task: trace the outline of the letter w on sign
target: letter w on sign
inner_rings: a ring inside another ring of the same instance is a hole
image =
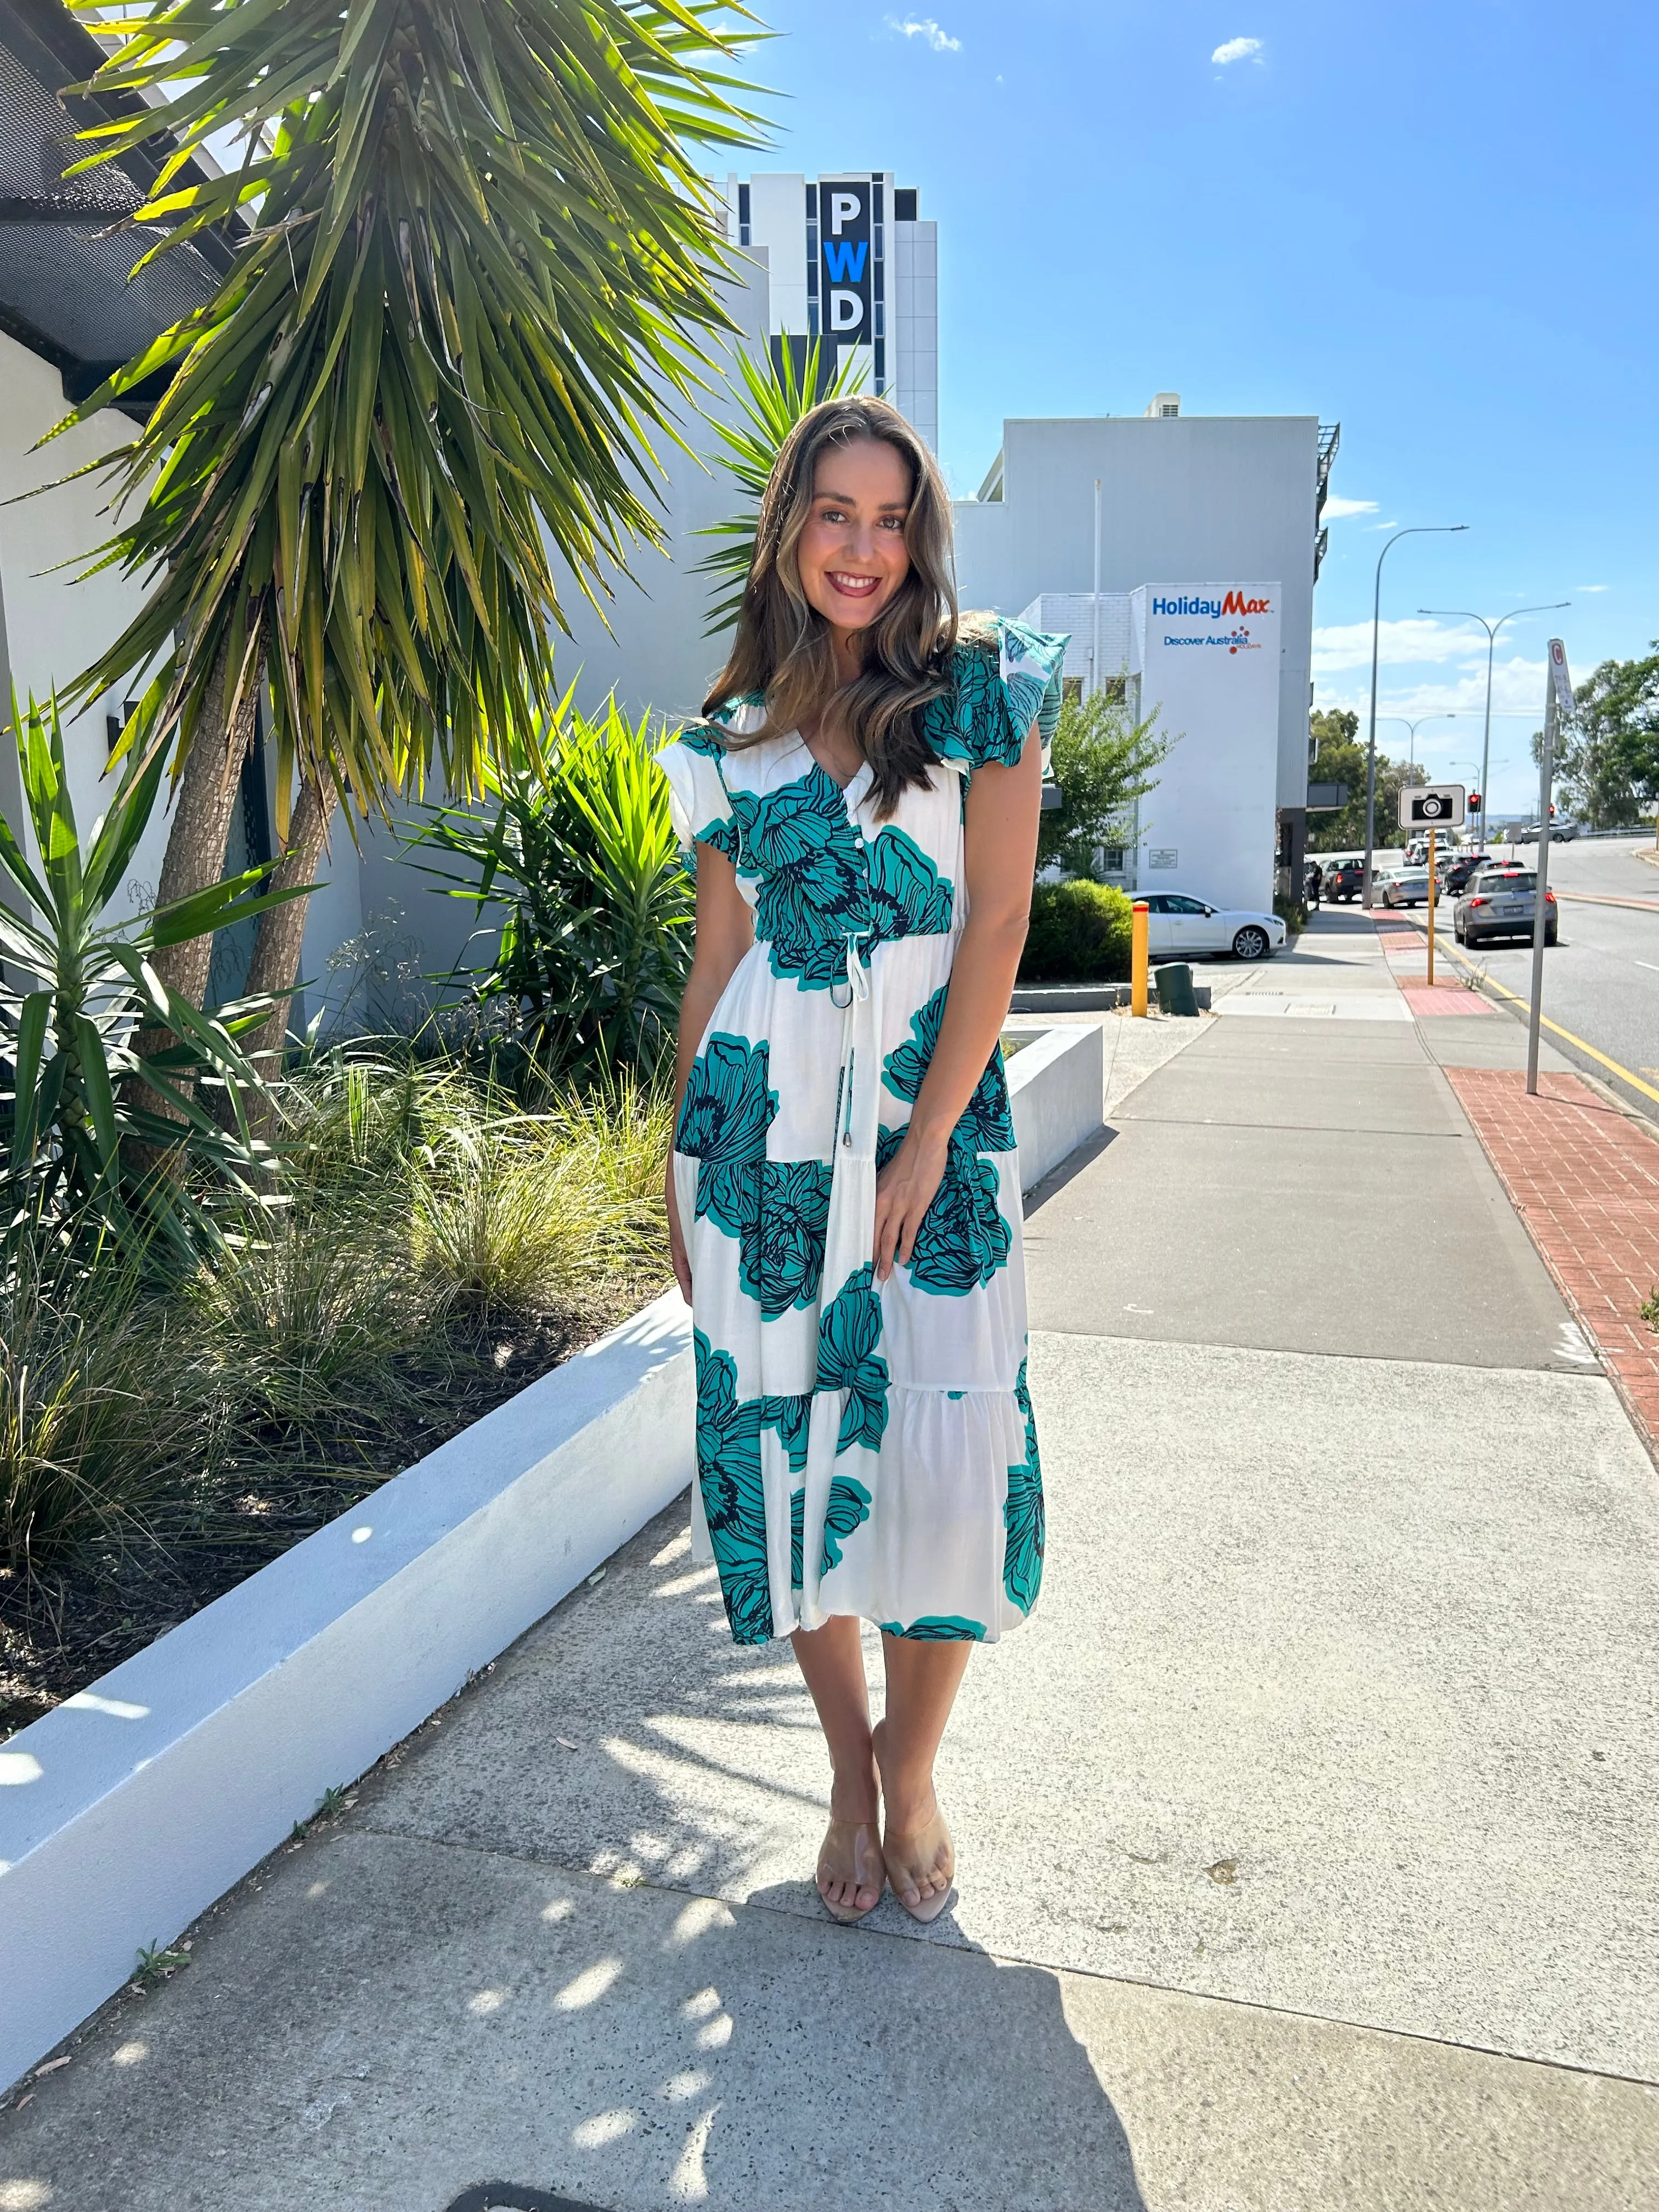
[[[867,241],[825,240],[823,250],[824,259],[831,281],[842,283],[857,283],[861,282],[868,248]]]

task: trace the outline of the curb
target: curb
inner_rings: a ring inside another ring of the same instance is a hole
[[[692,1473],[694,1415],[690,1315],[674,1289],[131,1658],[9,1740],[0,1757],[0,2084],[11,2082],[130,1979],[139,1946],[173,1938],[314,1812],[325,1791],[359,1777],[562,1599],[687,1486]]]
[[[1016,1014],[1109,1011],[1127,1007],[1131,1003],[1132,986],[1126,982],[1023,987],[1015,989],[1011,1004],[1011,1012]],[[1201,1010],[1209,1012],[1212,994],[1210,984],[1194,984],[1194,995]]]

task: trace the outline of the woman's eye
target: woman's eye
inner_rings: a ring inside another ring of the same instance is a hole
[[[819,520],[827,523],[839,523],[847,520],[846,511],[837,507],[827,507],[820,511]]]
[[[906,518],[900,516],[889,516],[883,519],[884,526],[898,532],[902,533],[905,526]]]

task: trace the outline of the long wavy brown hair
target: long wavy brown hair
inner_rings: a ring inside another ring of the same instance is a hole
[[[948,492],[928,447],[897,409],[881,398],[855,396],[823,401],[802,417],[781,448],[762,502],[755,550],[730,656],[703,704],[706,715],[738,695],[763,694],[766,717],[760,728],[744,733],[714,725],[723,743],[734,750],[794,730],[814,714],[832,712],[854,738],[872,770],[877,816],[890,815],[905,787],[926,783],[935,757],[921,732],[921,709],[948,688],[944,659],[958,633]],[[830,623],[805,599],[796,551],[811,507],[817,461],[827,449],[861,439],[885,441],[904,459],[911,480],[904,534],[909,565],[902,583],[872,623],[860,634],[864,661],[857,678],[842,687],[837,679]]]

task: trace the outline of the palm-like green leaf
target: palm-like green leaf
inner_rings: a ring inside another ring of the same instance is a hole
[[[738,349],[736,359],[743,388],[737,394],[740,411],[736,419],[708,418],[723,449],[716,455],[743,496],[744,507],[732,516],[707,526],[697,533],[726,541],[695,565],[694,572],[714,577],[719,595],[711,605],[703,635],[713,637],[733,625],[740,611],[752,562],[761,506],[779,451],[800,418],[823,398],[842,397],[860,389],[864,372],[852,354],[820,392],[820,341],[811,340],[799,370],[787,337],[775,356],[769,352],[757,358],[746,349]]]
[[[153,252],[215,226],[240,240],[219,294],[86,400],[81,419],[162,368],[173,379],[143,431],[112,465],[131,517],[98,558],[155,580],[141,614],[78,682],[87,697],[159,662],[163,672],[126,746],[179,759],[193,738],[221,659],[231,672],[227,713],[270,671],[281,813],[296,772],[360,811],[439,769],[457,794],[477,790],[489,731],[528,726],[549,708],[550,628],[565,625],[553,555],[592,598],[635,539],[659,536],[648,482],[653,434],[675,435],[672,406],[698,383],[701,334],[730,326],[716,288],[726,264],[722,220],[684,142],[730,149],[757,143],[732,65],[753,33],[744,9],[710,0],[137,0],[112,18],[100,0],[70,0],[121,45],[94,81],[132,112],[90,133],[87,167],[167,136],[176,149],[137,219],[163,231]],[[247,157],[223,176],[191,185],[180,167],[210,135],[243,131]]]
[[[620,1067],[654,1069],[672,1039],[691,950],[695,904],[668,810],[667,786],[655,765],[648,715],[631,725],[611,702],[604,718],[592,722],[571,711],[568,696],[538,743],[518,747],[514,759],[489,771],[495,817],[447,808],[415,840],[416,849],[445,854],[459,866],[422,862],[458,898],[506,909],[493,958],[471,978],[479,1001],[505,1016],[508,1037],[531,1054],[546,1078],[609,1078]]]
[[[201,1195],[216,1187],[255,1195],[256,1171],[270,1164],[270,1149],[252,1138],[246,1100],[264,1092],[262,1080],[238,1041],[238,1033],[267,1018],[271,1001],[262,999],[205,1016],[160,981],[150,957],[157,949],[257,915],[300,891],[260,893],[258,869],[173,904],[117,922],[107,911],[158,799],[161,759],[125,778],[84,847],[70,798],[57,703],[21,710],[14,698],[11,726],[26,810],[45,867],[33,870],[11,829],[0,823],[0,879],[21,896],[0,910],[0,1065],[10,1063],[11,1089],[0,1091],[0,1194],[7,1219],[87,1214],[124,1241],[137,1243],[158,1230],[174,1248],[190,1247],[211,1224]],[[153,1057],[135,1051],[135,1032],[147,1025],[171,1030],[177,1042]],[[228,1110],[216,1115],[202,1102],[210,1091]],[[158,1173],[160,1154],[173,1167]]]

